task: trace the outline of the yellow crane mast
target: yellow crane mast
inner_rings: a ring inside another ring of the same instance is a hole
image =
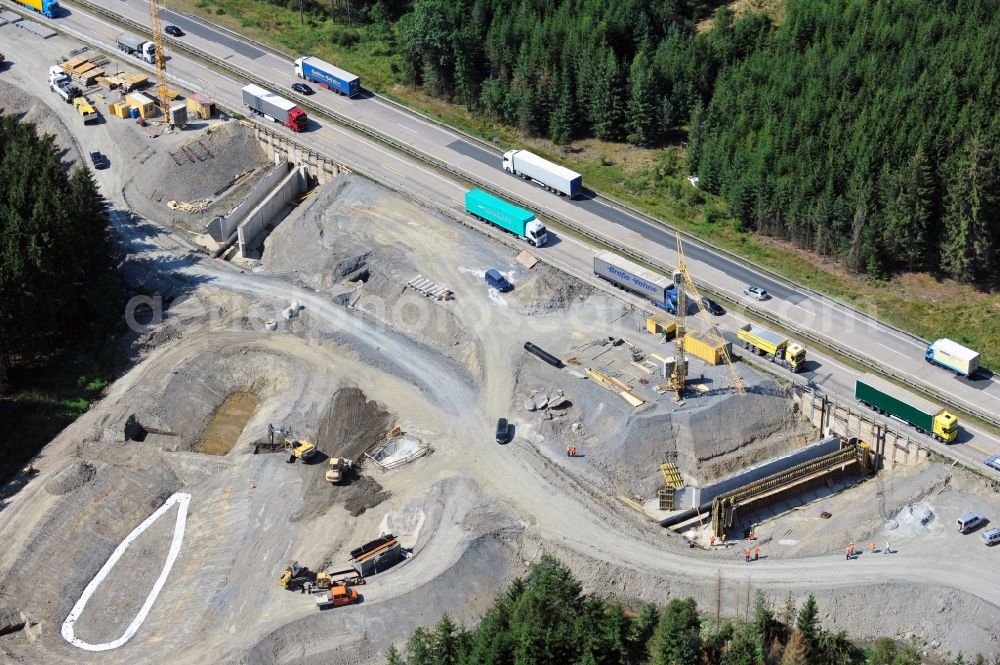
[[[685,330],[686,303],[686,292],[690,292],[698,306],[697,314],[706,325],[709,333],[722,347],[722,357],[730,373],[733,388],[738,395],[745,396],[746,392],[741,379],[733,364],[721,332],[704,310],[701,297],[693,280],[688,271],[681,238],[679,232],[675,235],[678,255],[678,263],[674,275],[674,283],[677,289],[677,312],[676,316],[677,330],[675,341],[675,367],[669,383],[670,389],[674,390],[679,398],[684,389],[687,376],[686,360],[683,345],[683,338]]]
[[[160,0],[150,0],[150,25],[155,46],[155,62],[157,81],[157,93],[160,109],[163,116],[163,121],[169,123],[170,95],[167,84],[164,41],[160,23]]]

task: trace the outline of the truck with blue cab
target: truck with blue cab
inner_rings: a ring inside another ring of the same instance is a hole
[[[306,56],[295,59],[295,72],[298,77],[345,96],[353,97],[359,93],[361,89],[359,77],[322,60],[311,56]]]
[[[677,315],[677,295],[676,286],[671,279],[640,266],[610,251],[603,251],[594,256],[593,263],[594,274],[627,291],[646,298],[654,305],[673,315]]]
[[[16,3],[28,8],[50,19],[56,18],[61,13],[60,6],[56,0],[14,0]]]

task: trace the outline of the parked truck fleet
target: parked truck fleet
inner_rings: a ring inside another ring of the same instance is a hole
[[[676,314],[677,297],[676,288],[672,280],[636,264],[610,251],[603,251],[593,257],[594,274],[625,290],[648,299],[653,304],[671,314]]]
[[[292,102],[277,95],[257,85],[251,84],[242,88],[242,96],[243,104],[256,114],[283,125],[296,132],[303,132],[307,127],[307,116],[301,109]]]
[[[477,188],[466,193],[465,198],[465,208],[466,212],[499,228],[513,234],[537,247],[545,245],[548,239],[547,228],[530,211],[520,208]]]
[[[118,49],[127,54],[140,59],[148,63],[153,63],[155,60],[155,45],[153,42],[129,33],[122,33],[117,36],[116,42]]]
[[[307,56],[295,59],[295,72],[298,77],[345,96],[353,97],[361,91],[360,77],[314,57]]]
[[[55,18],[60,14],[60,6],[56,0],[13,0],[19,4],[45,16],[50,19]]]
[[[582,176],[564,167],[544,159],[526,150],[511,150],[503,154],[502,163],[506,172],[535,182],[549,191],[572,198],[578,195],[582,189]]]
[[[856,380],[855,393],[856,399],[875,411],[912,426],[922,433],[925,433],[942,442],[951,443],[956,439],[958,428],[958,420],[956,416],[927,400],[872,374],[865,374]]]

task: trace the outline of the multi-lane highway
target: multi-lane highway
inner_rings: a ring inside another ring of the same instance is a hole
[[[414,153],[439,163],[468,180],[487,185],[557,221],[569,222],[593,236],[658,264],[674,265],[676,257],[674,233],[664,226],[597,197],[568,201],[502,172],[498,152],[422,116],[368,93],[351,100],[322,89],[308,99],[298,96],[288,88],[296,79],[291,58],[247,41],[239,35],[200,20],[167,11],[163,22],[180,26],[187,34],[171,43],[169,73],[179,84],[203,90],[228,108],[240,109],[240,88],[244,83],[188,56],[177,44],[191,47],[267,83],[283,95],[348,118]],[[760,313],[782,320],[786,325],[891,370],[896,376],[940,395],[943,401],[970,412],[988,415],[1000,414],[1000,384],[987,374],[970,381],[923,363],[924,341],[880,323],[874,318],[758,270],[723,252],[689,240],[685,245],[687,260],[696,279],[727,299],[751,306]],[[412,157],[327,120],[311,118],[309,130],[295,139],[344,161],[400,190],[408,191],[460,213],[463,193],[469,186]],[[112,48],[120,28],[83,5],[70,2],[67,14],[49,23],[81,38]],[[857,371],[809,348],[813,360],[807,378],[830,392],[850,400]],[[594,248],[565,234],[544,250],[546,258],[579,274],[589,274]],[[960,445],[951,447],[956,456],[979,463],[985,455],[1000,452],[1000,437],[965,422]],[[87,0],[109,12],[143,25],[148,21],[148,4],[143,0]],[[741,292],[747,283],[764,287],[773,297],[765,302],[750,302]]]

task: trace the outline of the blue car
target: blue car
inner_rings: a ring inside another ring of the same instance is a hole
[[[512,289],[513,287],[500,272],[494,269],[489,269],[485,274],[485,280],[491,287],[496,289],[501,292],[506,292]]]

